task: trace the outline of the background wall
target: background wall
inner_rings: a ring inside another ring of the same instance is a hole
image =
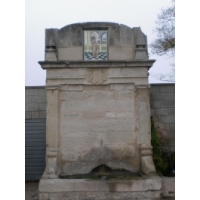
[[[45,87],[43,86],[28,86],[26,87],[25,88],[25,118],[27,119],[31,119],[46,118],[46,94]]]
[[[25,179],[26,181],[35,180],[40,180],[41,177],[45,169],[46,141],[46,94],[45,87],[40,87],[36,86],[38,87],[26,87],[25,90],[26,95],[25,98],[25,104],[26,102],[25,109]]]
[[[155,124],[156,132],[167,136],[169,140],[169,146],[171,151],[174,151],[175,147],[175,84],[151,84],[150,95],[150,103],[152,114],[153,115],[155,120],[154,119]]]

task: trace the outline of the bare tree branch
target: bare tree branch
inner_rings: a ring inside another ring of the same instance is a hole
[[[172,56],[174,57],[175,53],[175,7],[174,0],[172,0],[172,6],[168,7],[170,8],[162,9],[160,15],[159,13],[157,18],[156,25],[157,25],[156,28],[152,31],[156,32],[157,36],[157,39],[156,39],[150,44],[151,50],[152,53],[161,56],[165,55]]]
[[[171,71],[172,72],[170,72],[166,74],[160,74],[162,73],[158,74],[152,74],[151,76],[159,80],[164,81],[171,82],[175,82],[175,68],[173,67]]]

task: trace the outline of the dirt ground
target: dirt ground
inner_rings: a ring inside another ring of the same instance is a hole
[[[38,187],[39,181],[37,182],[26,182],[25,185],[25,200],[38,200]]]
[[[39,181],[37,182],[26,182],[25,185],[25,200],[38,200],[38,187]],[[162,199],[154,199],[157,200],[175,200],[175,198],[164,198]]]

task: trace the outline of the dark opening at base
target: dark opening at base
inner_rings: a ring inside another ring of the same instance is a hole
[[[112,169],[106,165],[102,164],[102,165],[95,167],[90,173],[86,174],[82,174],[68,175],[60,174],[59,178],[64,179],[104,179],[108,180],[113,179],[111,180],[119,179],[126,180],[133,179],[139,177],[141,177],[141,175],[139,172],[135,173],[129,171],[124,169]]]

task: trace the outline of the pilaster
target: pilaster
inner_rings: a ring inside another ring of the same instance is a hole
[[[58,160],[59,154],[59,105],[59,92],[58,87],[46,87],[47,103],[47,107],[46,126],[46,148],[47,146],[46,153],[46,167],[45,171],[43,175],[43,178],[57,178],[60,170],[59,169],[59,158]]]
[[[145,174],[156,173],[155,164],[154,166],[152,155],[151,136],[150,114],[150,104],[149,89],[149,85],[137,85],[137,100],[138,118],[139,132],[138,139],[138,143],[140,151],[141,161],[141,171]]]

